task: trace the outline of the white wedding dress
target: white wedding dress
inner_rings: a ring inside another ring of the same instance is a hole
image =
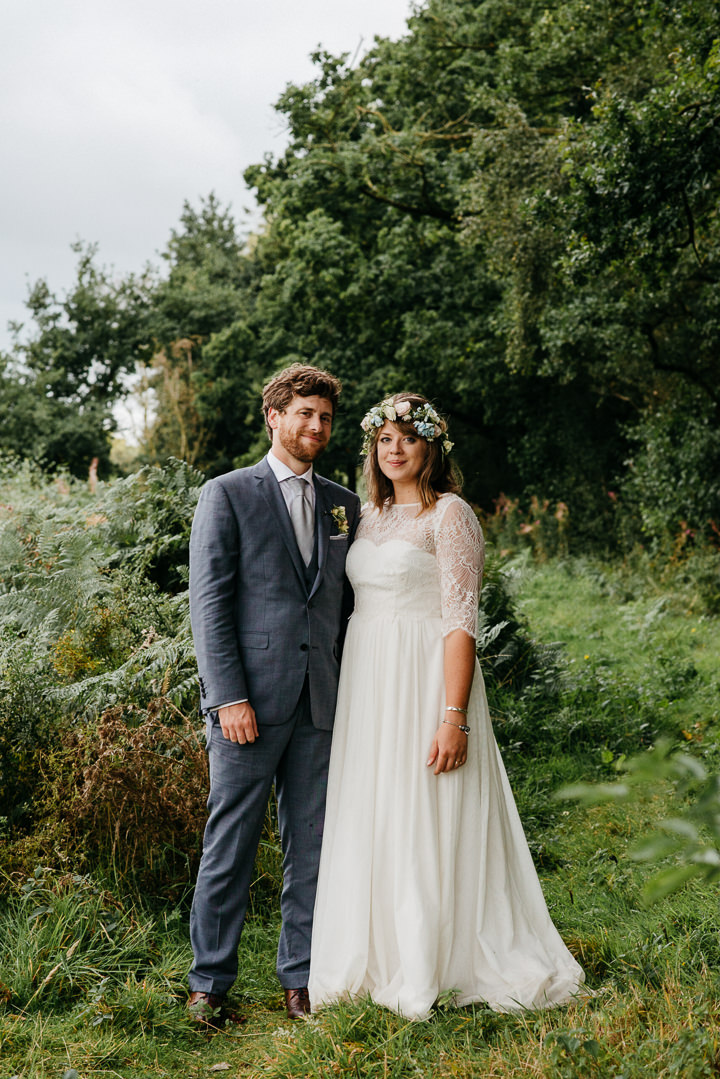
[[[314,920],[309,988],[313,1010],[339,998],[366,996],[410,1018],[425,1018],[440,995],[452,992],[458,1006],[481,1001],[502,1012],[567,1002],[578,993],[585,976],[561,940],[549,915],[491,727],[481,672],[477,664],[468,711],[468,761],[462,768],[436,776],[426,764],[433,738],[444,715],[443,636],[456,628],[477,633],[477,583],[483,560],[483,537],[472,510],[456,495],[444,495],[430,511],[418,515],[419,506],[388,506],[380,511],[366,507],[347,559],[347,571],[356,595],[344,648],[331,757],[323,842]]]

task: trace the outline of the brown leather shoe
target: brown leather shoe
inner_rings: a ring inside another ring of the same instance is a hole
[[[309,993],[307,987],[291,989],[285,989],[285,1000],[288,1018],[292,1020],[303,1018],[310,1013],[310,1004]]]
[[[187,1007],[193,1020],[198,1024],[219,1029],[224,1025],[224,1019],[221,1015],[225,996],[198,991],[192,991],[188,999]]]

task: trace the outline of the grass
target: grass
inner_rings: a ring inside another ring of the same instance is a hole
[[[698,599],[692,588],[677,592],[659,587],[653,578],[582,560],[536,566],[520,578],[519,589],[520,604],[535,631],[544,638],[562,641],[570,663],[579,668],[587,665],[618,671],[624,676],[642,682],[653,667],[663,672],[674,671],[677,679],[698,679],[695,692],[677,700],[670,714],[684,725],[698,721],[705,726],[718,722],[720,715],[718,656],[720,652],[720,621],[698,611]]]
[[[541,686],[523,702],[501,701],[498,730],[551,913],[569,947],[583,964],[595,996],[566,1008],[518,1016],[498,1015],[485,1008],[439,1008],[429,1022],[409,1022],[366,1001],[340,1004],[305,1023],[288,1024],[273,971],[278,925],[275,913],[253,916],[242,941],[240,977],[233,1000],[247,1020],[209,1040],[190,1025],[182,1005],[190,956],[184,913],[169,909],[150,912],[85,878],[42,871],[11,896],[0,917],[0,1079],[78,1076],[242,1076],[393,1079],[458,1076],[626,1079],[718,1076],[720,1070],[720,943],[717,888],[696,882],[650,907],[643,905],[642,888],[657,868],[628,857],[638,838],[678,811],[679,792],[665,780],[641,789],[631,800],[588,806],[556,801],[554,791],[565,782],[613,778],[619,754],[636,750],[662,730],[717,770],[719,622],[699,614],[689,591],[659,590],[630,571],[577,561],[526,568],[518,578],[518,595],[533,632],[544,641],[562,641],[568,664],[562,688]]]

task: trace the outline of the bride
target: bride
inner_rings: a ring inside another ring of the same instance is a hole
[[[457,492],[445,423],[425,398],[404,392],[382,401],[363,418],[365,470],[369,499],[346,563],[356,600],[344,647],[331,758],[323,842],[314,919],[309,988],[313,1009],[341,998],[366,996],[410,1018],[426,1018],[440,995],[451,993],[457,1006],[483,1001],[499,1011],[539,1008],[568,1001],[578,993],[584,976],[550,919],[490,723],[482,676],[475,655],[478,591],[483,563],[483,537],[475,516]]]

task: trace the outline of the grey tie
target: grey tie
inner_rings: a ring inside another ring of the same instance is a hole
[[[314,516],[308,495],[307,482],[297,477],[293,477],[285,481],[292,486],[293,498],[290,507],[290,516],[299,550],[306,566],[311,562],[314,545]]]

